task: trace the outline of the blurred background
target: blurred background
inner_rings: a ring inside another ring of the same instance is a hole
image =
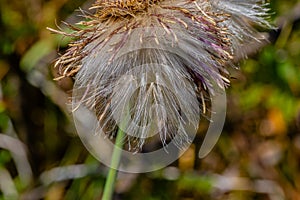
[[[200,160],[196,157],[199,147],[198,141],[175,163],[164,169],[146,174],[130,174],[120,173],[116,187],[115,199],[134,200],[142,199],[149,200],[172,199],[177,200],[191,200],[195,199],[212,200],[234,199],[241,200],[281,200],[285,199],[300,200],[300,0],[271,0],[271,6],[273,14],[271,18],[279,29],[268,33],[270,44],[261,43],[249,45],[249,59],[239,62],[240,70],[232,70],[232,86],[227,90],[228,106],[227,117],[222,135],[214,149],[206,158]],[[56,73],[53,69],[53,63],[60,52],[64,50],[68,41],[60,36],[50,34],[46,27],[54,28],[63,21],[74,23],[80,20],[78,8],[86,9],[92,2],[73,0],[0,0],[0,155],[0,199],[45,199],[49,200],[72,199],[100,199],[108,168],[101,164],[88,153],[76,133],[68,106],[72,81],[67,79],[56,82],[52,80]],[[257,52],[257,47],[263,47]]]

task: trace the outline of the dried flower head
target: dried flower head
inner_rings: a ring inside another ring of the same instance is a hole
[[[59,70],[61,76],[55,79],[66,77],[75,77],[74,94],[75,109],[82,105],[95,112],[101,128],[108,134],[114,135],[121,122],[129,140],[129,145],[138,148],[142,147],[146,139],[154,134],[159,133],[163,145],[170,139],[175,138],[178,147],[189,140],[186,126],[198,127],[199,109],[202,113],[206,112],[207,97],[214,94],[216,86],[224,89],[229,83],[229,76],[226,66],[231,65],[236,52],[241,50],[242,44],[251,40],[260,40],[257,36],[258,31],[254,27],[270,28],[271,27],[266,19],[268,12],[265,1],[261,0],[97,0],[90,9],[93,10],[94,14],[85,13],[85,20],[79,23],[80,27],[67,24],[73,30],[72,34],[50,29],[54,32],[75,38],[67,50],[57,61],[55,65]]]

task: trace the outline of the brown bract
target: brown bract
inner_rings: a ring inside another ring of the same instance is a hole
[[[135,17],[137,13],[146,12],[149,7],[159,2],[159,0],[97,0],[93,6],[89,9],[97,9],[97,11],[96,16],[100,18],[99,19],[104,21],[105,20],[109,19],[111,17],[124,17],[128,16]]]

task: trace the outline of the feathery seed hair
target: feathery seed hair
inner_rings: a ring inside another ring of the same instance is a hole
[[[117,116],[126,111],[130,119],[124,127],[129,139],[129,145],[137,149],[142,147],[147,137],[151,136],[153,129],[148,127],[152,120],[156,125],[163,145],[178,134],[178,146],[184,144],[188,139],[186,130],[178,129],[178,123],[191,124],[197,128],[199,123],[195,120],[199,108],[203,114],[207,109],[205,104],[210,94],[214,94],[215,86],[223,88],[229,85],[229,74],[225,67],[231,65],[236,52],[241,50],[241,45],[251,40],[261,40],[257,38],[258,32],[254,27],[272,28],[267,20],[268,12],[267,3],[263,0],[97,0],[90,8],[95,14],[85,14],[85,20],[78,23],[82,28],[68,24],[72,31],[71,33],[50,29],[52,31],[75,39],[64,54],[57,61],[55,65],[59,70],[61,76],[56,78],[72,77],[76,80],[73,94],[78,106],[82,105],[95,112],[101,128],[108,134],[114,135],[121,120]],[[193,98],[195,93],[197,99]],[[128,102],[124,107],[124,102]]]

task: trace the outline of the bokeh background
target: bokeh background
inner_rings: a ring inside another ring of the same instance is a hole
[[[232,86],[227,90],[228,106],[227,117],[222,135],[214,149],[206,158],[199,160],[196,155],[201,142],[198,138],[188,151],[171,166],[158,171],[142,174],[131,174],[119,173],[114,199],[135,200],[143,199],[148,200],[172,199],[177,200],[220,200],[226,199],[235,200],[281,200],[285,199],[300,200],[300,0],[274,0],[270,2],[273,13],[271,17],[278,29],[267,33],[270,43],[255,43],[247,46],[249,53],[249,59],[239,62],[240,70],[232,70]],[[56,82],[52,80],[56,73],[52,65],[59,52],[64,50],[68,41],[50,33],[45,27],[55,28],[63,21],[74,23],[80,20],[78,7],[85,9],[93,2],[74,0],[0,0],[0,151],[0,199],[45,199],[49,200],[72,199],[101,199],[102,190],[108,169],[89,154],[76,134],[68,104],[72,86],[72,80],[68,79]]]

